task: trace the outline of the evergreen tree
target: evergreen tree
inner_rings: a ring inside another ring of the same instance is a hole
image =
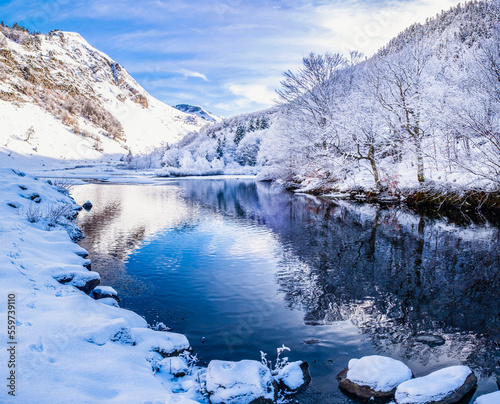
[[[244,137],[246,133],[245,126],[241,125],[237,128],[234,138],[234,142],[237,147],[241,141]]]

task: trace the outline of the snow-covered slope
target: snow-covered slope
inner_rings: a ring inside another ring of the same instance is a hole
[[[186,113],[195,115],[209,122],[219,122],[224,119],[220,116],[219,116],[207,111],[203,108],[199,106],[195,106],[187,104],[179,104],[173,107]]]
[[[104,155],[122,156],[130,152],[139,153],[164,143],[176,142],[185,134],[206,124],[205,120],[172,108],[149,95],[127,72],[122,66],[90,45],[77,33],[53,31],[46,35],[34,35],[17,26],[13,28],[0,26],[0,150],[7,153],[20,154],[48,159],[96,159]]]

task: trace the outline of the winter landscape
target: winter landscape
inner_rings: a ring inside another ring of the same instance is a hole
[[[500,404],[500,0],[313,1],[303,0],[128,1],[0,0],[0,254],[2,334],[0,403],[132,403],[156,404],[179,403],[295,403]]]

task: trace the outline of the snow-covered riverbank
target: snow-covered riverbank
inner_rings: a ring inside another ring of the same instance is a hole
[[[6,380],[12,374],[15,379],[12,389],[3,388],[0,402],[32,403],[105,402],[111,403],[170,402],[204,401],[199,391],[200,369],[194,369],[193,374],[177,380],[167,372],[152,372],[165,356],[176,354],[189,348],[189,343],[183,335],[148,329],[145,320],[133,312],[101,303],[81,291],[89,281],[95,282],[100,276],[84,267],[89,265],[84,250],[74,243],[69,234],[77,235],[77,230],[65,216],[71,217],[78,207],[71,199],[46,182],[4,168],[0,173],[0,270],[2,281],[2,301],[0,307],[4,319],[3,345],[15,348],[11,352],[1,349],[2,379]],[[7,341],[7,308],[15,319],[13,338]],[[10,302],[12,307],[7,306],[7,295],[14,297]]]

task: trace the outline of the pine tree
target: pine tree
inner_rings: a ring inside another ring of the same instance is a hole
[[[239,125],[237,129],[234,138],[234,142],[237,147],[241,141],[244,137],[246,133],[245,127],[243,125]]]

